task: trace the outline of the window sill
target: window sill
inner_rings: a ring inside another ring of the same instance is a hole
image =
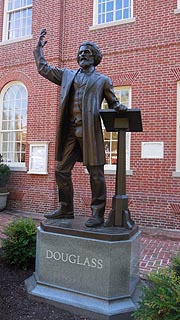
[[[12,44],[13,43],[25,41],[33,39],[33,37],[31,34],[30,36],[22,37],[23,38],[18,38],[10,40],[3,40],[1,43],[0,41],[0,46]]]
[[[179,177],[180,179],[180,171],[176,171],[172,173],[172,176],[175,177]]]
[[[28,171],[27,174],[31,174],[42,175],[46,175],[49,173],[45,171],[44,172],[36,171]]]
[[[12,166],[12,168],[10,165],[10,170],[13,171],[26,172],[27,172],[27,168],[22,166],[22,167],[17,166],[16,168],[16,166]]]
[[[180,8],[178,8],[174,10],[174,14],[179,14],[180,12]]]
[[[106,168],[106,166],[104,166],[104,174],[107,175],[108,174],[109,175],[110,174],[115,175],[116,173],[116,168],[110,167],[112,168],[108,167],[110,168]],[[133,170],[126,170],[126,175],[133,175]],[[84,170],[85,174],[88,174],[88,170],[86,169]]]
[[[101,24],[95,25],[90,27],[89,30],[91,31],[104,28],[111,27],[119,25],[122,25],[130,23],[134,23],[136,20],[135,16],[134,18],[131,18],[118,21],[106,23],[107,24]]]
[[[116,173],[116,168],[109,169],[111,168],[108,169],[104,168],[104,173],[105,175],[110,174],[111,174],[115,175]],[[126,170],[126,175],[133,175],[133,171],[131,170]]]

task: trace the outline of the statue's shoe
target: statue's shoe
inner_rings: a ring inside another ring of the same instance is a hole
[[[104,222],[104,218],[102,217],[95,216],[94,218],[93,216],[89,218],[85,223],[86,227],[96,227],[102,225]]]
[[[54,211],[46,214],[44,214],[44,217],[48,219],[72,219],[74,218],[74,214],[73,211],[67,212],[62,211],[62,209],[58,209]]]

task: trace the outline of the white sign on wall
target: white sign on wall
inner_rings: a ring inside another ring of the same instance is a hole
[[[28,173],[33,174],[46,174],[48,173],[47,169],[48,159],[48,142],[30,142],[30,152],[29,165],[29,169]]]
[[[148,159],[163,159],[164,157],[164,142],[142,142],[141,154],[141,158]]]

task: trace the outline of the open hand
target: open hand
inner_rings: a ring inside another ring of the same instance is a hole
[[[47,32],[45,28],[43,28],[40,33],[37,45],[43,48],[46,44],[47,42],[48,41],[44,41],[45,35],[46,37]]]

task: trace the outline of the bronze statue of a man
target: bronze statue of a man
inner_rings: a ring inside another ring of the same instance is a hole
[[[113,108],[120,112],[126,110],[125,106],[121,105],[115,95],[111,80],[106,76],[97,72],[94,68],[102,61],[102,55],[97,45],[89,41],[81,44],[77,56],[77,61],[80,67],[78,70],[73,70],[49,66],[46,61],[42,49],[47,41],[44,40],[46,33],[46,29],[42,29],[37,44],[34,55],[38,71],[41,75],[61,87],[59,112],[56,139],[56,156],[57,164],[55,173],[57,185],[59,190],[59,196],[60,208],[52,212],[44,215],[46,218],[55,219],[59,219],[74,218],[73,201],[73,186],[71,176],[72,169],[77,161],[81,161],[86,166],[90,176],[90,180],[92,196],[91,205],[92,215],[86,222],[86,227],[95,227],[103,224],[106,201],[106,186],[104,176],[105,153],[103,137],[99,112],[103,99],[107,101],[109,108]]]

